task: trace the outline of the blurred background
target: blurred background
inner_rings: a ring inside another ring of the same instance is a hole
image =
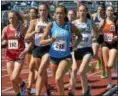
[[[103,5],[107,6],[109,5],[114,7],[115,11],[114,15],[115,14],[117,14],[118,17],[118,1],[107,1],[109,0],[100,1],[86,0],[87,1],[81,0],[68,0],[70,1],[62,0],[57,0],[53,1],[55,0],[51,0],[49,1],[44,1],[47,2],[49,5],[50,9],[50,13],[53,17],[54,9],[55,11],[55,6],[59,4],[64,5],[67,9],[71,9],[75,10],[77,9],[77,5],[78,6],[82,3],[86,5],[88,8],[90,13],[92,13],[96,12],[98,7],[100,3],[105,4]],[[45,0],[35,1],[31,1],[25,0],[27,1],[1,1],[1,25],[2,29],[6,24],[7,26],[8,21],[7,19],[7,15],[9,10],[15,10],[19,12],[22,12],[20,11],[24,10],[28,12],[31,7],[38,7],[42,1],[43,1]]]

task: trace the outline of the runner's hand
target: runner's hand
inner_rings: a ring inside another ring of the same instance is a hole
[[[19,58],[23,59],[25,56],[25,55],[28,51],[26,49],[20,53]]]
[[[35,29],[35,33],[40,33],[42,30],[42,28],[40,27]]]
[[[3,48],[7,47],[7,42],[8,44],[7,40],[3,40],[1,44],[1,48]]]
[[[113,42],[116,42],[118,40],[118,36],[114,36],[113,38]]]

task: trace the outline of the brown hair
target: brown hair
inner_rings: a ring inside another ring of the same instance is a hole
[[[48,19],[52,19],[49,13],[49,7],[47,3],[43,2],[38,6],[42,5],[46,6],[46,7],[48,11]]]
[[[64,12],[66,16],[65,17],[65,21],[68,21],[67,14],[67,10],[65,6],[61,5],[57,5],[55,9],[55,12],[57,8],[63,8],[64,10]]]
[[[16,11],[14,10],[10,10],[12,11],[9,11],[8,15],[10,13],[14,13],[18,18],[18,20],[22,23],[23,23],[23,19],[21,15]]]
[[[31,10],[32,9],[35,10],[36,14],[38,14],[38,9],[36,7],[32,7],[32,8],[29,9]]]

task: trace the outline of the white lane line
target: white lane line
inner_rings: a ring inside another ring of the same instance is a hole
[[[7,76],[9,75],[7,74],[5,75],[3,75],[2,78],[6,77]]]
[[[12,89],[12,87],[8,87],[8,88],[2,90],[2,92],[8,91],[8,90]]]
[[[2,71],[7,71],[7,68],[2,68]]]
[[[90,77],[101,72],[102,70],[95,72],[87,76]]]

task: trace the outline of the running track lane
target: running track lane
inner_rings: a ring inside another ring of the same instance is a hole
[[[107,91],[106,87],[108,83],[107,79],[100,79],[100,76],[101,70],[99,70],[93,73],[90,73],[89,71],[88,76],[88,80],[91,86],[91,92],[92,96],[101,96]],[[2,96],[6,95],[7,96],[13,96],[14,94],[14,92],[12,88],[11,83],[8,76],[6,68],[6,65],[4,57],[5,53],[5,49],[2,49],[2,77],[1,75],[2,83]],[[54,95],[59,95],[59,94],[56,89],[56,86],[54,82],[54,77],[53,79],[50,69],[48,72],[48,77],[49,77],[48,81],[51,86],[52,86],[52,90],[51,90],[53,95],[56,96]],[[25,64],[21,73],[21,77],[27,82],[28,74],[28,64]],[[77,81],[75,95],[77,96],[81,96],[81,83],[78,75],[77,77]],[[69,83],[68,82],[69,78],[68,73],[64,76],[64,82],[65,86]],[[113,79],[113,83],[116,84],[117,84],[117,80],[115,76]],[[68,91],[67,87],[65,87],[65,91],[65,92],[67,96]],[[32,91],[34,94],[35,90],[35,85],[34,83],[33,88],[34,90]],[[44,88],[42,91],[42,95],[44,94],[45,90]],[[114,69],[113,72],[114,74],[112,75],[115,75],[115,73]],[[95,61],[92,61],[94,64],[95,66]]]

